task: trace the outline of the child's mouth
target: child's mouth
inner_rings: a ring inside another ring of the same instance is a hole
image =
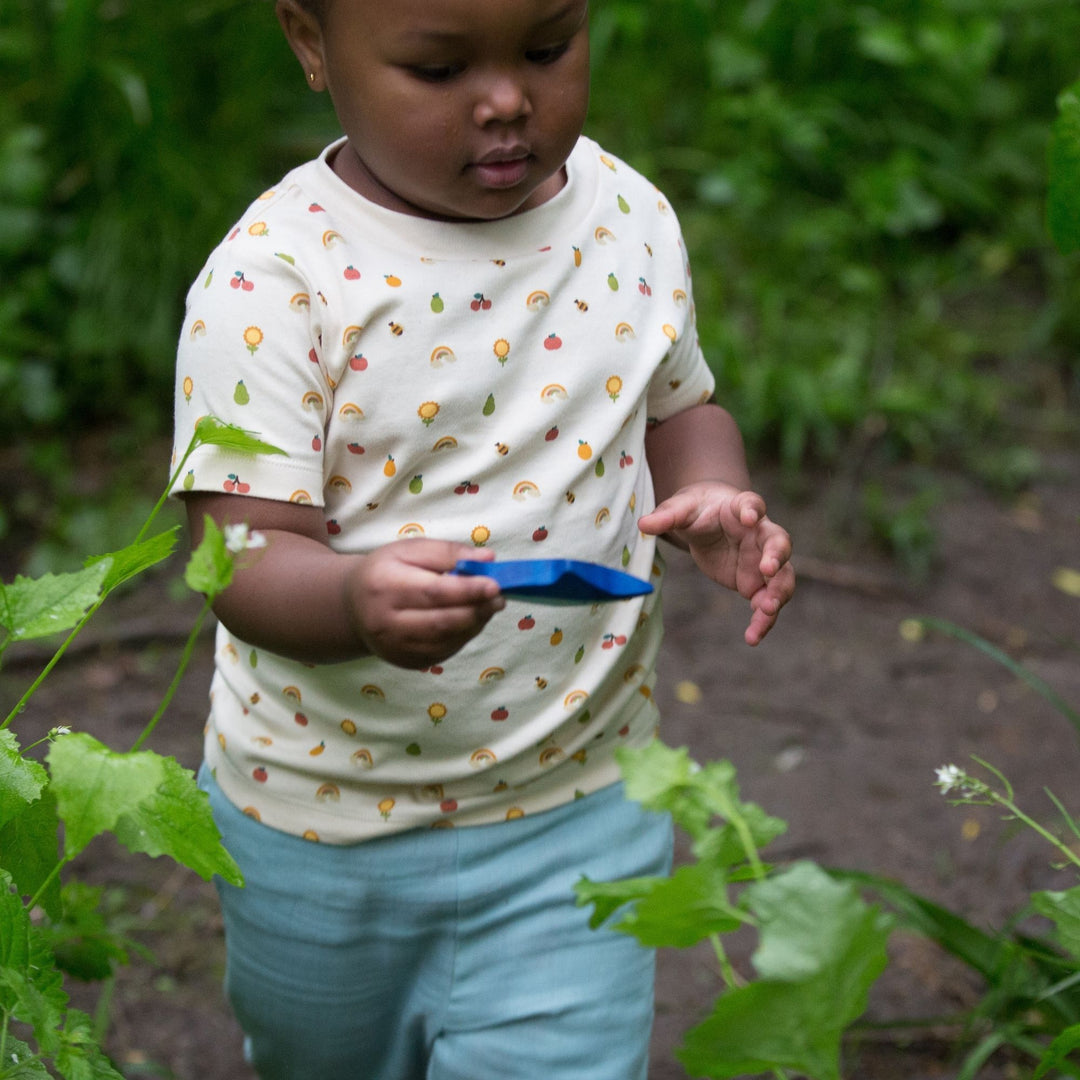
[[[490,159],[476,162],[473,166],[473,171],[482,186],[496,189],[511,188],[522,182],[525,178],[529,168],[530,155],[523,150],[511,156],[502,157],[489,154]]]

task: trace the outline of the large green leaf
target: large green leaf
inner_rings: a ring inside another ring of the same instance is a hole
[[[37,800],[48,782],[48,775],[39,763],[22,755],[15,734],[9,730],[0,730],[0,827],[26,810],[27,805]]]
[[[866,1009],[869,988],[884,969],[890,922],[879,910],[862,902],[853,887],[832,881],[824,871],[811,863],[799,863],[774,877],[748,887],[746,897],[760,928],[760,944],[753,961],[761,979],[723,994],[710,1017],[689,1032],[679,1057],[694,1076],[729,1078],[779,1068],[791,1069],[817,1080],[838,1080],[842,1032]]]
[[[62,574],[47,574],[34,580],[19,576],[9,585],[0,585],[0,629],[5,630],[11,642],[44,637],[67,630],[76,625],[100,597],[103,584],[110,570],[111,562],[106,558],[81,570]]]
[[[235,863],[222,846],[205,794],[196,786],[193,773],[174,760],[149,751],[117,753],[85,733],[75,733],[53,743],[48,756],[59,815],[65,826],[65,852],[69,857],[78,854],[96,835],[110,831],[130,850],[155,856],[167,854],[208,880],[216,873],[235,885],[243,882]]]

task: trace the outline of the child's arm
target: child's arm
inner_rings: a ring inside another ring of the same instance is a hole
[[[638,525],[645,534],[662,535],[688,550],[704,574],[748,599],[753,613],[744,638],[751,646],[759,643],[773,626],[783,605],[790,599],[795,587],[795,575],[790,563],[791,543],[788,533],[768,518],[763,498],[749,489],[750,483],[741,435],[731,415],[717,405],[705,404],[680,412],[651,429],[646,436],[646,453],[658,502],[655,510],[641,518]]]
[[[472,639],[505,603],[494,580],[483,577],[446,574],[460,558],[487,559],[491,553],[448,541],[413,539],[391,543],[366,555],[338,554],[327,545],[322,511],[315,507],[226,494],[192,494],[185,497],[193,542],[201,540],[206,513],[220,525],[244,522],[267,537],[267,547],[242,554],[232,583],[215,602],[214,611],[233,634],[250,644],[302,662],[328,663],[375,655],[403,667],[422,668],[447,658]]]

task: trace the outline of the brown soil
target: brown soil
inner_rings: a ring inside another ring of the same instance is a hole
[[[831,510],[847,496],[823,482],[817,497],[771,507],[796,538],[800,589],[771,638],[757,650],[742,644],[743,603],[705,585],[684,557],[674,554],[665,604],[668,633],[659,692],[667,743],[689,746],[697,759],[729,758],[737,768],[744,795],[789,822],[789,831],[768,853],[775,862],[798,858],[889,875],[986,927],[999,927],[1034,888],[1070,886],[1069,875],[1052,867],[1051,851],[1030,833],[1018,834],[989,810],[952,808],[933,786],[936,766],[982,756],[1010,776],[1021,804],[1046,822],[1055,817],[1044,786],[1072,805],[1080,744],[1070,724],[1027,685],[973,647],[936,632],[913,642],[900,633],[905,620],[927,614],[967,627],[1020,660],[1075,706],[1080,702],[1080,600],[1053,587],[1055,569],[1080,567],[1080,455],[1049,457],[1046,476],[1019,500],[999,501],[958,477],[936,476],[945,497],[934,516],[941,555],[928,581],[913,584],[886,557],[835,537]],[[247,1080],[238,1031],[222,999],[222,929],[212,886],[165,861],[127,855],[103,839],[82,856],[81,877],[112,887],[137,936],[155,955],[120,972],[112,998],[108,1049],[127,1075],[195,1080]],[[171,571],[110,604],[16,725],[23,742],[51,723],[69,723],[125,750],[141,729],[171,676],[195,603],[169,600]],[[891,966],[874,989],[869,1017],[875,1021],[953,1015],[978,1000],[979,980],[923,940],[896,935]],[[653,1080],[678,1080],[686,1075],[672,1057],[684,1031],[706,1011],[720,988],[715,963],[708,948],[660,954]],[[895,1029],[870,1029],[850,1047],[844,1075],[875,1080],[914,1080],[956,1076],[952,1029],[921,1027],[899,1038]],[[204,637],[192,671],[151,745],[196,767],[212,656]],[[41,666],[38,649],[13,650],[0,677],[0,701],[13,701]],[[1025,1075],[1002,1057],[978,1074],[985,1080]],[[746,970],[753,941],[738,939],[731,951]],[[72,988],[81,1006],[93,1009],[98,989]]]

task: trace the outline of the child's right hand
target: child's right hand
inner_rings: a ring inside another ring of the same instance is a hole
[[[405,668],[424,668],[448,658],[479,633],[494,614],[507,606],[495,581],[481,576],[456,575],[449,573],[460,559],[488,561],[494,557],[492,553],[459,543],[416,538],[392,542],[358,560],[347,578],[347,595],[358,638],[373,655]]]
[[[405,668],[426,668],[449,657],[475,636],[506,603],[495,581],[487,577],[450,574],[460,559],[491,560],[495,554],[468,544],[422,538],[394,541],[367,554],[341,553],[328,546],[325,516],[320,508],[233,494],[193,493],[185,497],[193,542],[202,539],[204,514],[219,524],[244,523],[265,536],[267,544],[239,559],[232,583],[215,601],[214,611],[230,631],[244,642],[301,662],[320,664],[342,662],[374,655]]]

